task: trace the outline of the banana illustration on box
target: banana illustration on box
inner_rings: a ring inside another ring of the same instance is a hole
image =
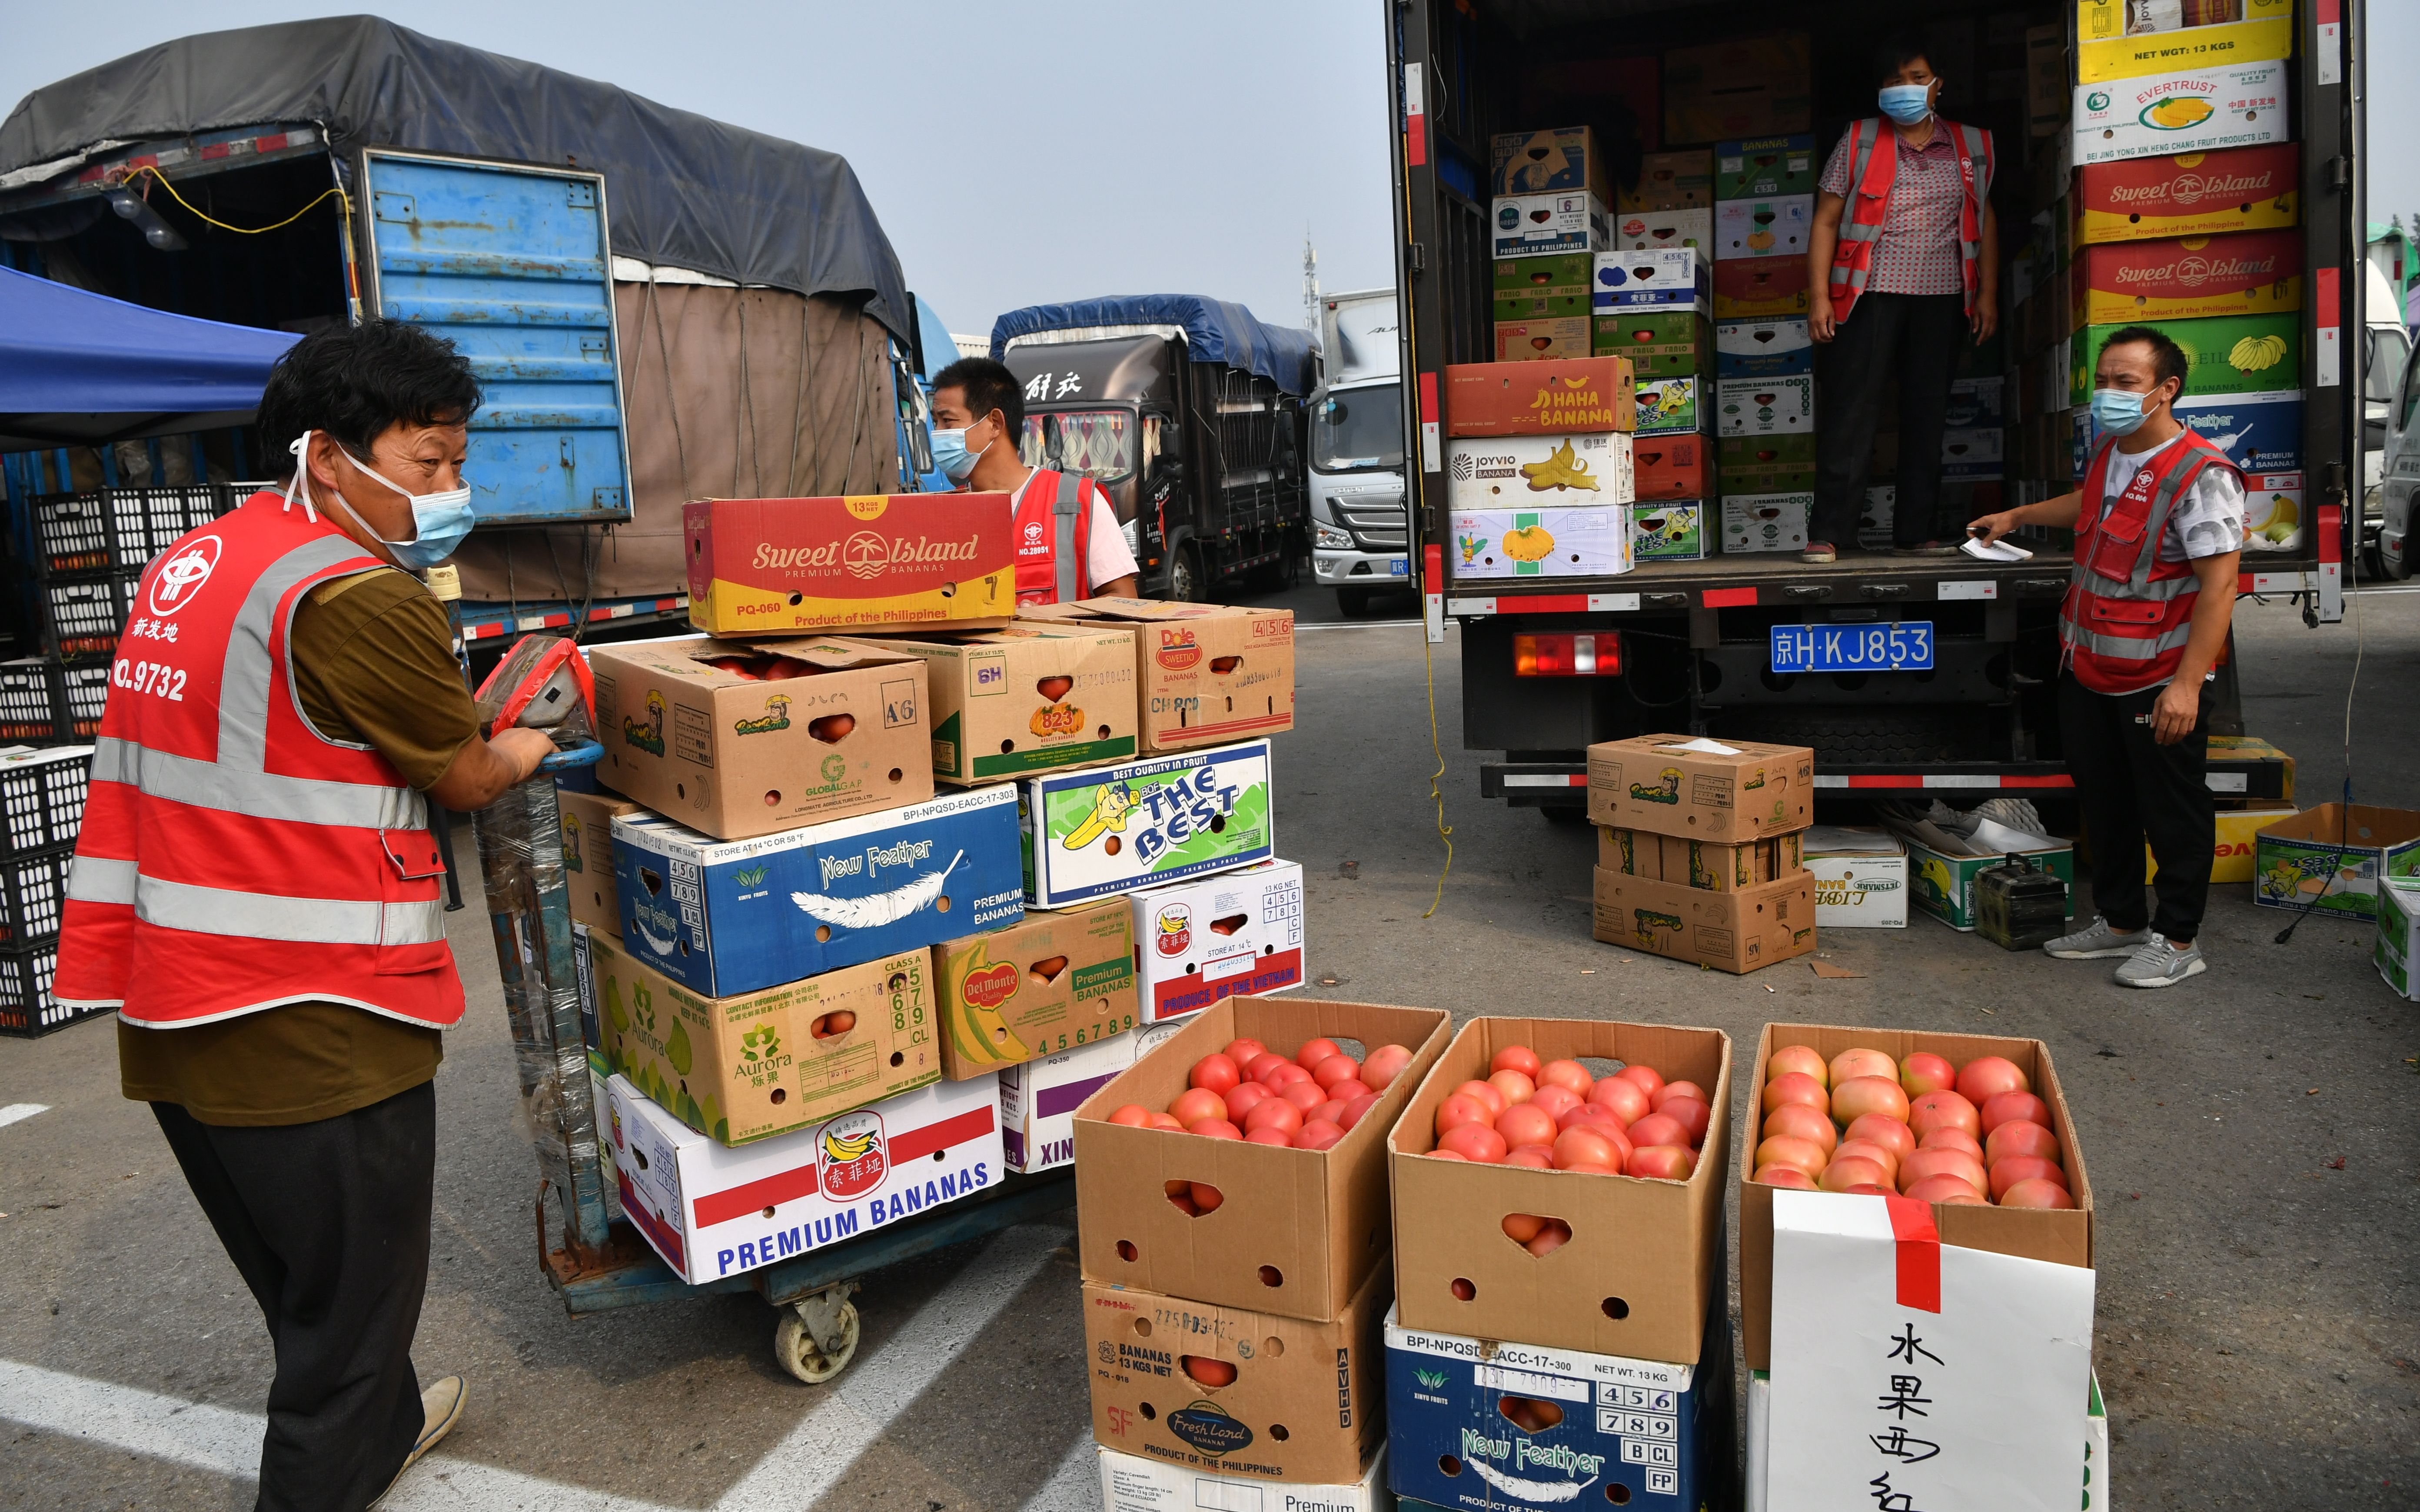
[[[1501,548],[1505,556],[1512,561],[1526,563],[1542,561],[1554,552],[1556,539],[1541,525],[1534,524],[1505,532]]]
[[[2255,337],[2249,336],[2240,339],[2230,350],[2227,361],[2229,366],[2245,373],[2257,372],[2275,366],[2287,354],[2288,345],[2283,337],[2271,334]]]
[[[1584,1482],[1548,1482],[1514,1477],[1496,1469],[1474,1457],[1466,1462],[1488,1484],[1506,1495],[1533,1504],[1549,1504],[1574,1502],[1589,1485],[1593,1485],[1598,1477],[1594,1476]]]
[[[1544,461],[1521,465],[1519,471],[1528,479],[1530,491],[1575,488],[1600,492],[1598,481],[1585,463],[1578,460],[1573,441],[1567,440]]]
[[[1469,565],[1488,544],[1487,537],[1466,534],[1459,537],[1457,541],[1463,565]]]
[[[1945,903],[1956,903],[1957,895],[1956,885],[1947,866],[1938,858],[1925,857],[1918,867],[1918,876],[1924,887]]]
[[[1032,1059],[1034,1053],[1007,1023],[999,1007],[1016,995],[1017,974],[1013,963],[991,963],[986,944],[978,944],[975,953],[961,970],[960,1011],[949,1017],[947,1026],[959,1054],[974,1064],[1013,1064]],[[995,999],[989,1005],[976,1000],[985,995]],[[1004,992],[991,985],[996,980]]]
[[[1130,789],[1124,785],[1103,786],[1097,795],[1092,813],[1063,839],[1063,845],[1067,850],[1079,850],[1108,832],[1123,833],[1128,819],[1138,806]]]

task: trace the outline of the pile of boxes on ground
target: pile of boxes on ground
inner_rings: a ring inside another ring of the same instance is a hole
[[[717,501],[688,506],[692,622],[710,636],[592,648],[600,761],[592,793],[562,793],[565,864],[597,1047],[600,1121],[619,1206],[673,1269],[693,1283],[729,1276],[1071,1161],[1070,1116],[1088,1090],[1132,1063],[1153,1034],[1231,993],[1280,991],[1301,980],[1301,869],[1274,856],[1269,735],[1293,726],[1294,656],[1291,612],[1108,598],[1016,610],[1005,495]]]
[[[2007,1058],[2026,1072],[2063,1144],[2072,1210],[1969,1208],[1790,1191],[1750,1182],[1758,1096],[1734,1165],[1729,1122],[1735,1071],[1729,1036],[1712,1029],[1568,1019],[1474,1018],[1455,1033],[1438,1011],[1237,996],[1214,1007],[1094,1094],[1075,1115],[1086,1363],[1106,1512],[1293,1505],[1339,1512],[1606,1504],[1685,1510],[1738,1504],[1725,1182],[1740,1199],[1741,1339],[1752,1371],[1744,1501],[1760,1508],[1773,1475],[1827,1489],[1828,1500],[1793,1493],[1792,1504],[1864,1504],[1886,1476],[1897,1506],[1953,1504],[2015,1485],[2088,1487],[2087,1506],[2108,1505],[2107,1438],[2089,1368],[2093,1202],[2048,1051],[2036,1041],[1768,1024],[1756,1052],[1755,1087],[1783,1045]],[[1709,1090],[1716,1114],[1686,1179],[1656,1180],[1430,1158],[1441,1103],[1514,1044],[1605,1076],[1634,1063]],[[1110,1121],[1121,1106],[1162,1107],[1187,1088],[1193,1063],[1244,1036],[1285,1056],[1317,1038],[1413,1048],[1413,1060],[1357,1127],[1326,1151],[1268,1148]],[[1569,1230],[1559,1247],[1514,1241],[1544,1219]],[[1221,1200],[1172,1202],[1209,1185]],[[1895,1396],[1925,1417],[1875,1405]]]

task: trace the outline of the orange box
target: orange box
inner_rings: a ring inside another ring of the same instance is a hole
[[[914,626],[939,629],[994,628],[1006,625],[1016,610],[1011,496],[998,492],[691,501],[682,509],[692,625],[715,635]]]
[[[1449,365],[1445,371],[1445,419],[1448,437],[1515,437],[1636,430],[1635,368],[1627,357],[1607,357]]]
[[[1714,439],[1699,433],[1684,432],[1639,436],[1633,444],[1637,500],[1702,500],[1712,496]]]

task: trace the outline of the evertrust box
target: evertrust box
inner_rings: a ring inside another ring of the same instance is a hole
[[[977,628],[1005,625],[1015,611],[1011,498],[1001,492],[692,501],[682,509],[692,624],[715,635],[882,627]]]

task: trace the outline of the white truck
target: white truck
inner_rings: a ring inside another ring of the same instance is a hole
[[[1324,383],[1311,401],[1308,479],[1315,581],[1337,591],[1341,611],[1351,617],[1365,612],[1374,592],[1412,589],[1404,469],[1404,447],[1399,366],[1401,323],[1395,288],[1324,296],[1321,312]]]

